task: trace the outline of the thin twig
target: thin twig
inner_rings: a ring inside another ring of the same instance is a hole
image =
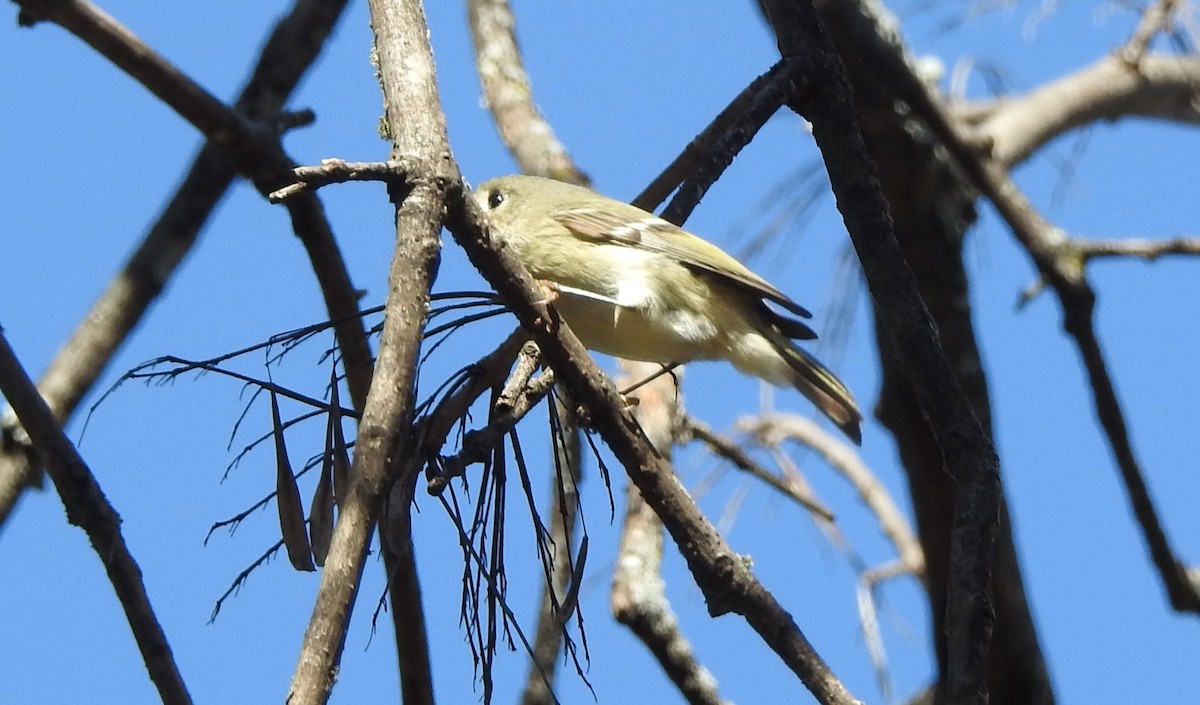
[[[834,512],[822,503],[805,488],[799,487],[794,483],[771,472],[757,462],[739,445],[694,417],[686,416],[680,422],[681,441],[686,442],[690,436],[701,441],[715,454],[724,458],[739,468],[772,487],[801,506],[821,520],[833,522],[835,518]]]
[[[833,469],[842,474],[856,490],[865,505],[876,517],[884,534],[892,544],[902,565],[915,576],[923,578],[924,560],[919,542],[907,519],[896,504],[885,486],[850,447],[825,431],[812,419],[799,415],[776,413],[740,419],[736,424],[739,430],[750,434],[762,445],[777,447],[787,440],[795,440],[815,449]]]
[[[1200,255],[1200,237],[1177,237],[1164,240],[1133,239],[1117,240],[1075,240],[1073,244],[1074,251],[1085,260],[1108,257],[1126,257],[1139,258],[1153,261],[1165,255]]]
[[[1117,53],[1121,59],[1131,66],[1137,66],[1146,53],[1150,43],[1156,35],[1168,29],[1180,0],[1158,0],[1149,4],[1144,10],[1134,31],[1124,46],[1119,49]]]

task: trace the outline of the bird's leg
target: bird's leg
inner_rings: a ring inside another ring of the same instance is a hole
[[[543,298],[535,303],[542,305],[547,305],[552,304],[561,297],[561,289],[557,283],[549,280],[536,279],[535,282],[539,287],[542,293]]]
[[[561,297],[561,292],[558,284],[552,281],[539,279],[535,279],[535,282],[542,294],[542,298],[534,303],[537,305],[543,305],[550,306]],[[552,308],[547,309],[547,316],[545,320],[539,320],[535,323],[539,326],[545,324],[550,331],[558,327],[559,320],[558,313]]]

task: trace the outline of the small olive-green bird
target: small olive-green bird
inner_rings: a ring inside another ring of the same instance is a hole
[[[776,385],[795,387],[856,443],[861,443],[861,414],[851,393],[831,371],[791,341],[815,339],[816,335],[805,323],[768,308],[768,301],[799,317],[812,317],[808,311],[718,247],[640,208],[606,197],[585,188],[540,177],[513,175],[490,180],[474,190],[475,201],[487,212],[492,236],[505,243],[536,279],[548,282],[557,295],[552,304],[586,348],[623,358],[665,364],[724,359],[738,369]]]

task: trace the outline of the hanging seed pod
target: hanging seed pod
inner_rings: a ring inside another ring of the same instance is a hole
[[[331,451],[333,466],[333,488],[335,500],[340,508],[348,495],[350,484],[350,463],[347,446],[341,422],[342,417],[336,376],[336,372],[331,385],[330,411],[329,416],[333,441]]]
[[[314,571],[310,547],[306,530],[300,494],[287,453],[277,397],[272,389],[270,394],[277,463],[276,496],[282,535],[289,558],[294,568],[300,571]]]
[[[317,566],[324,566],[332,536],[334,524],[334,500],[333,477],[334,457],[333,440],[333,415],[330,413],[328,423],[324,449],[318,482],[310,505],[309,524],[313,559]]]

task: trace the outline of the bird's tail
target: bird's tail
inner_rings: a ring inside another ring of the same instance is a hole
[[[861,429],[862,415],[850,391],[834,374],[814,357],[785,340],[772,341],[791,369],[791,383],[850,438],[857,444],[861,445]]]

